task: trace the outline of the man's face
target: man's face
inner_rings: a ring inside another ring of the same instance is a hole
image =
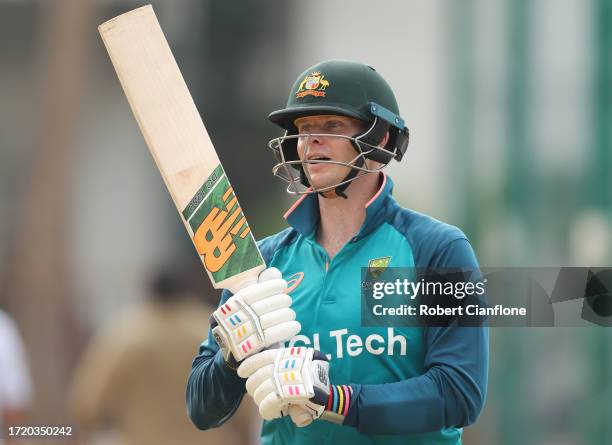
[[[365,124],[359,120],[347,117],[334,115],[321,115],[304,117],[296,119],[295,124],[302,137],[298,138],[297,149],[300,160],[328,160],[349,163],[356,157],[357,153],[350,140],[343,138],[327,136],[305,136],[321,134],[337,135],[353,137],[362,134],[365,130]],[[316,189],[320,189],[340,183],[350,173],[351,168],[341,165],[320,163],[318,164],[305,164],[311,185]]]

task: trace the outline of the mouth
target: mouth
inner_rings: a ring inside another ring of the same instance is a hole
[[[331,158],[323,156],[310,156],[306,159],[309,161],[327,161],[331,160]]]

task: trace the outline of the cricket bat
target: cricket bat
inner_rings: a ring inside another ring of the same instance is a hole
[[[150,151],[214,287],[228,289],[234,293],[243,286],[257,280],[257,276],[266,266],[233,190],[156,17],[151,5],[146,5],[116,17],[102,24],[98,28],[128,101]]]

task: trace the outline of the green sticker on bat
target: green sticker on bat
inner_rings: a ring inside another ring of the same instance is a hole
[[[220,164],[213,172],[194,196],[182,213],[184,217],[188,222],[194,234],[193,239],[197,251],[202,256],[205,267],[210,272],[217,283],[245,271],[264,264],[244,215],[225,173]]]

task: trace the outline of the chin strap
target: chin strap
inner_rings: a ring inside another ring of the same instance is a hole
[[[356,177],[360,170],[353,168],[345,178],[342,182],[350,181],[338,186],[334,190],[336,195],[345,199],[348,199],[347,194],[346,196],[345,191],[352,182],[352,180]],[[355,164],[358,167],[362,167],[365,163],[363,157],[359,157]],[[319,193],[321,196],[326,197],[324,193]]]
[[[384,165],[388,164],[393,159],[400,161],[404,155],[409,141],[409,132],[402,118],[378,104],[370,103],[370,113],[375,117],[369,128],[363,134],[353,136],[351,142],[354,148],[359,155],[357,160],[352,165],[346,164],[351,170],[344,179],[342,184],[332,189],[337,196],[347,199],[346,189],[359,174],[359,169],[364,166],[366,158]],[[277,173],[279,166],[289,163],[299,174],[299,182],[306,188],[311,187],[303,165],[299,161],[297,153],[297,128],[286,129],[284,137],[271,140],[269,146],[273,149],[279,164],[273,168],[273,173],[290,183],[296,184],[298,180],[292,174],[288,173],[286,178]],[[389,138],[384,147],[376,147],[388,133]],[[327,199],[326,192],[315,192]],[[272,142],[281,141],[273,146]]]

